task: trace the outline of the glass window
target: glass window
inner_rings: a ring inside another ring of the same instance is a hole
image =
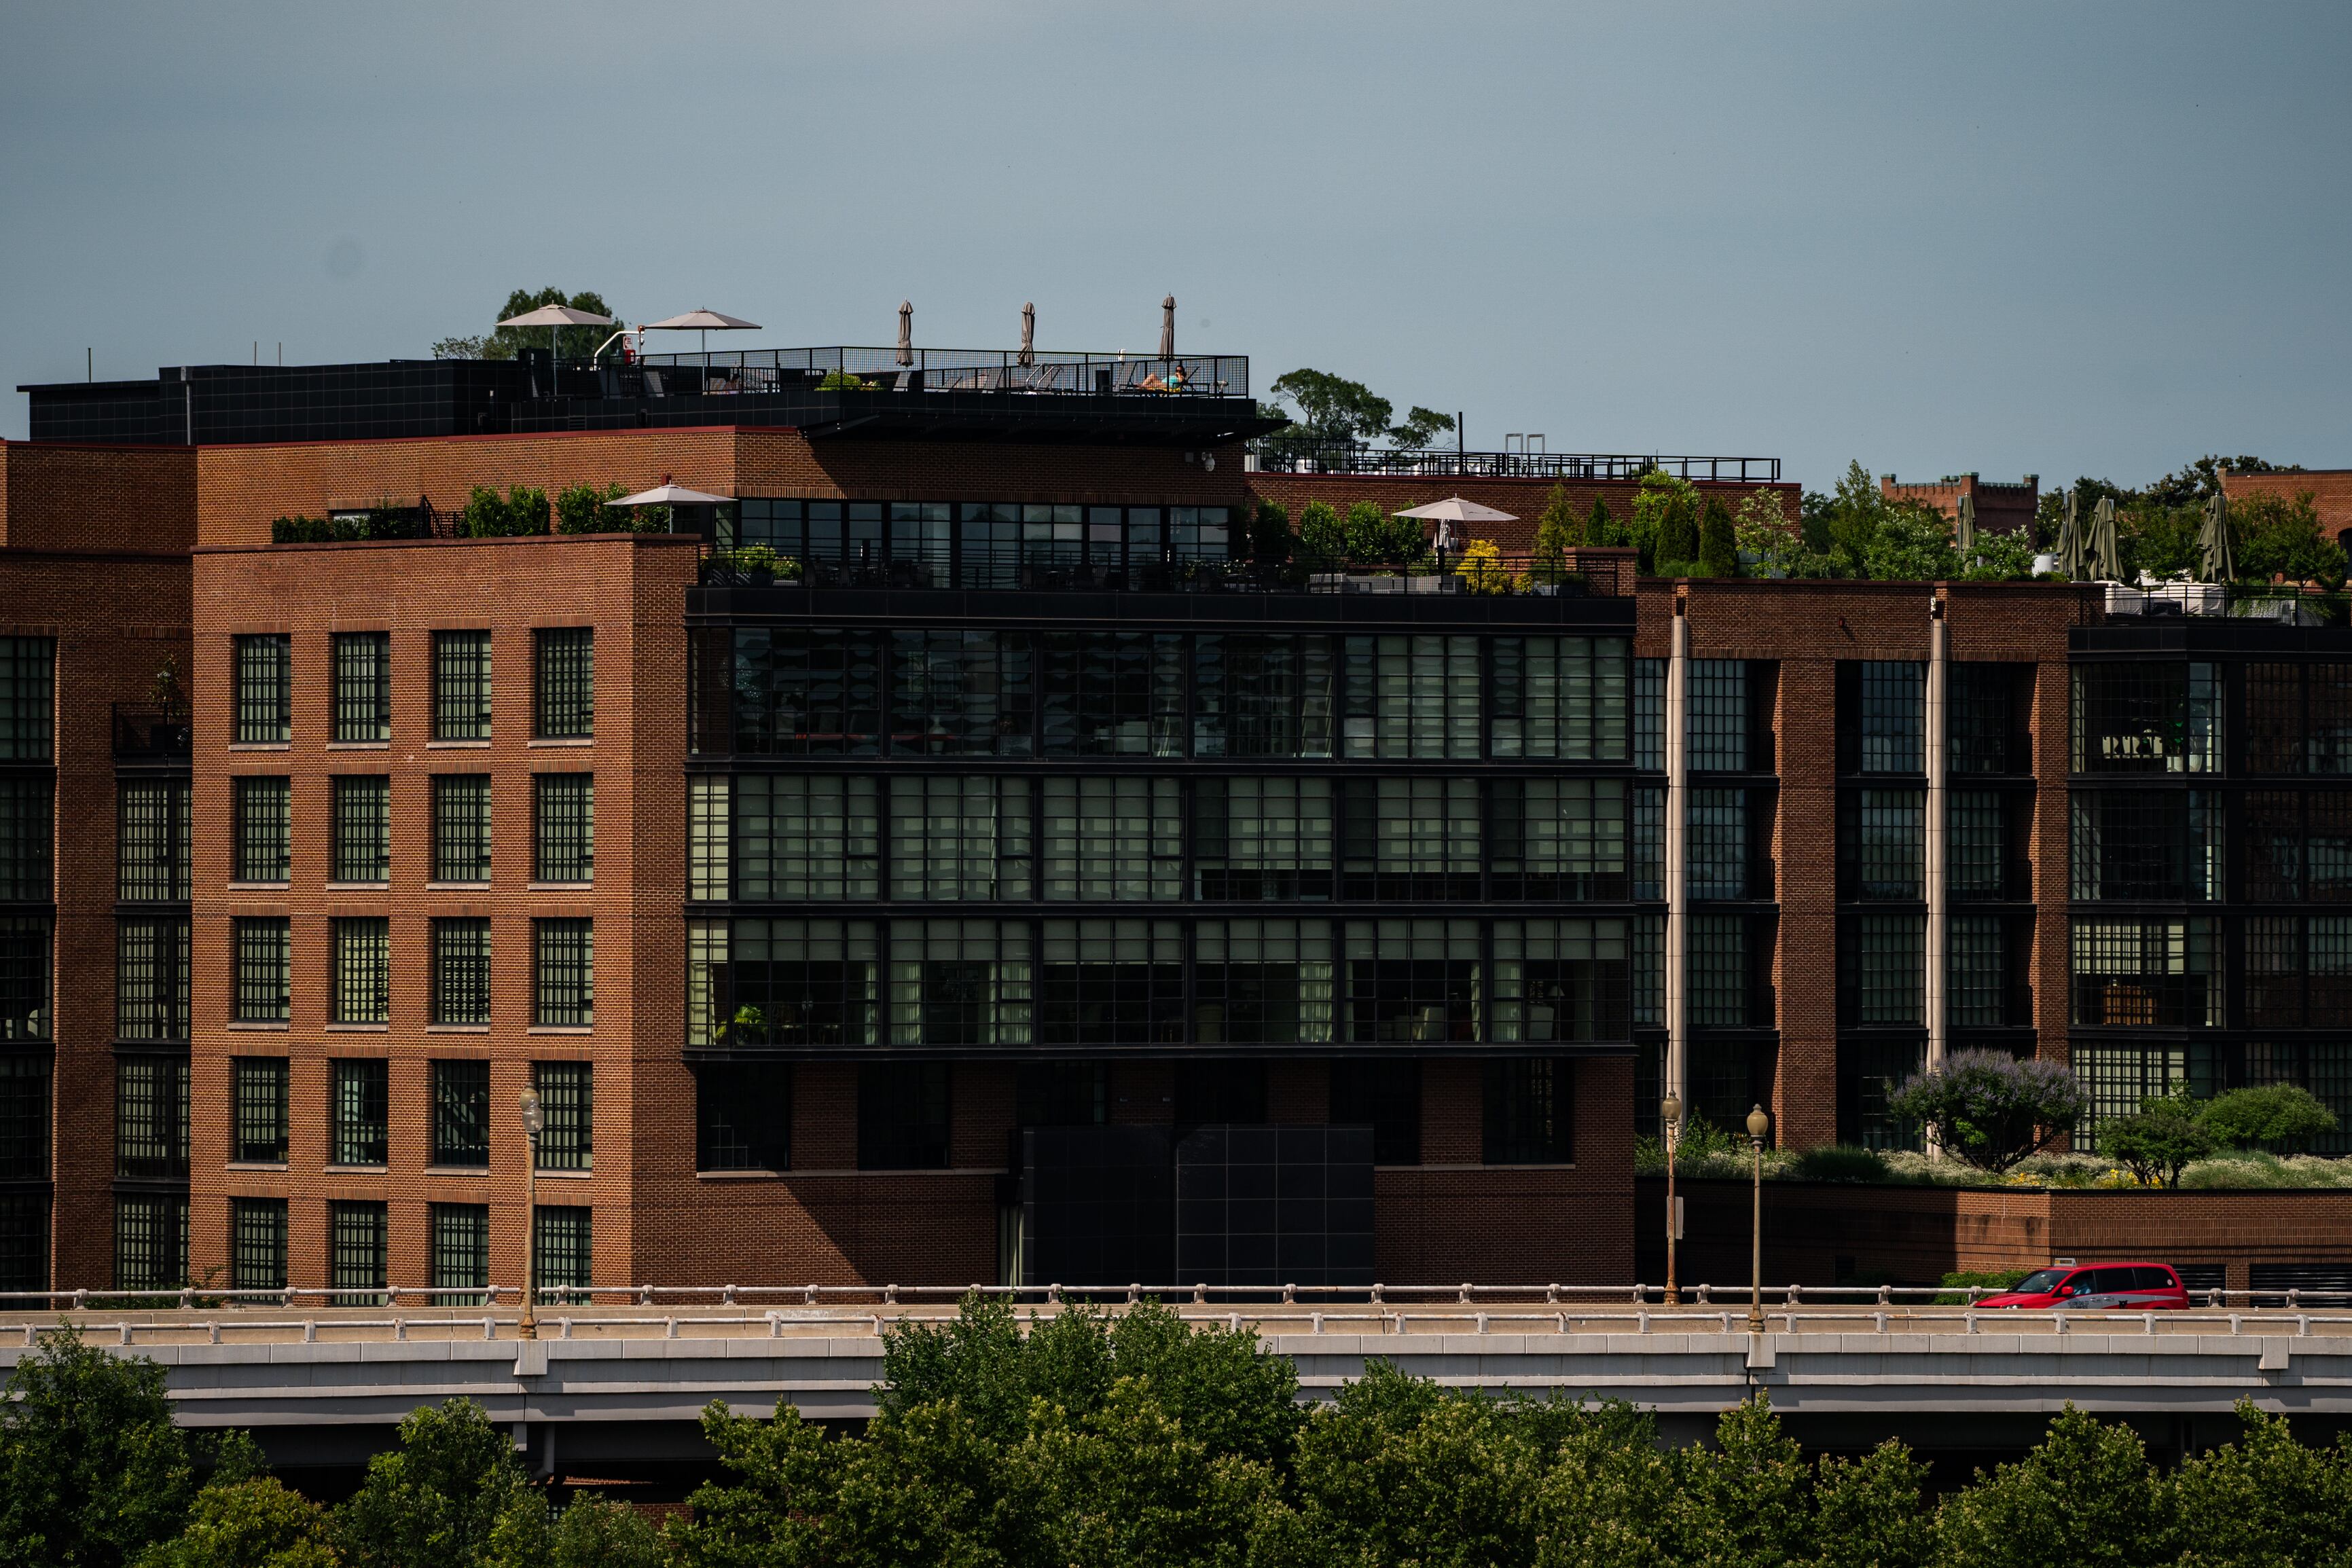
[[[593,1280],[593,1250],[592,1209],[586,1207],[542,1207],[536,1209],[535,1284],[543,1300],[564,1304],[583,1304]]]
[[[1482,808],[1475,779],[1388,778],[1344,779],[1340,791],[1342,876],[1348,896],[1360,899],[1413,900],[1478,899],[1481,895]],[[1514,846],[1523,852],[1512,863],[1524,866],[1526,843]]]
[[[693,774],[688,776],[688,900],[699,902],[718,902],[731,898],[733,881],[732,845],[732,779],[723,775]]]
[[[1690,1021],[1696,1026],[1745,1027],[1751,1023],[1748,919],[1737,915],[1697,915],[1691,916],[1687,938]]]
[[[2248,771],[2260,774],[2301,772],[2305,746],[2303,666],[2292,664],[2250,663],[2243,669],[2246,762]]]
[[[1692,659],[1687,662],[1686,680],[1688,768],[1693,771],[1744,771],[1748,768],[1748,700],[1747,664],[1737,660]]]
[[[232,1109],[234,1160],[243,1163],[283,1163],[287,1158],[289,1118],[289,1063],[287,1058],[232,1058]]]
[[[1748,896],[1748,792],[1741,789],[1693,789],[1689,793],[1687,893],[1693,899],[1739,899]]]
[[[0,1041],[48,1040],[52,1033],[52,922],[47,916],[0,916]]]
[[[50,1115],[51,1062],[45,1055],[0,1054],[0,1181],[43,1181],[50,1178]]]
[[[950,1065],[944,1062],[888,1062],[862,1063],[858,1081],[858,1163],[861,1169],[942,1169],[950,1166]]]
[[[2300,1026],[2304,1021],[2304,983],[2305,964],[2303,920],[2295,916],[2254,916],[2245,922],[2245,1021],[2253,1027]]]
[[[892,586],[926,588],[950,586],[953,530],[950,503],[895,502],[888,505],[889,547]]]
[[[332,779],[333,853],[331,882],[381,883],[389,881],[389,779],[379,776],[347,776]]]
[[[2307,813],[2305,863],[2309,898],[2316,902],[2352,902],[2352,791],[2330,789],[2306,795]]]
[[[447,1307],[480,1306],[486,1303],[485,1291],[488,1283],[489,1218],[488,1205],[436,1204],[430,1205],[431,1249],[429,1269],[435,1305]]]
[[[1329,1080],[1329,1117],[1333,1125],[1368,1124],[1372,1128],[1373,1163],[1377,1166],[1418,1166],[1421,1162],[1422,1061],[1412,1059],[1402,1060],[1351,1058],[1332,1062]]]
[[[184,1040],[189,1038],[190,1010],[189,963],[190,926],[187,916],[124,917],[118,923],[117,942],[115,1033],[118,1039],[143,1040]]]
[[[2003,897],[2007,887],[2007,821],[2003,796],[1998,791],[1955,789],[1948,796],[1948,875],[1950,896],[1962,899],[1998,899]]]
[[[748,755],[875,756],[882,726],[882,637],[879,632],[737,626],[732,634],[733,675],[731,749]]]
[[[1015,1124],[1019,1127],[1101,1125],[1109,1121],[1108,1068],[1106,1063],[1077,1061],[1024,1062],[1017,1068],[1015,1092]]]
[[[1482,727],[1479,639],[1474,636],[1394,635],[1347,638],[1342,680],[1344,753],[1353,758],[1475,759],[1478,757]]]
[[[2149,662],[2081,663],[2072,667],[2073,771],[2214,773],[2222,766],[2222,716],[2220,666],[2206,662]]]
[[[2219,798],[2211,791],[2077,789],[2071,796],[2070,893],[2074,900],[2216,900],[2221,896],[2222,836]],[[2269,805],[2282,799],[2292,804],[2294,797],[2247,796],[2245,821],[2250,892],[2275,873],[2293,886],[2300,871],[2300,827],[2273,816]]]
[[[1657,773],[1664,769],[1664,727],[1665,659],[1641,658],[1633,660],[1633,750],[1636,768]]]
[[[434,1166],[482,1168],[489,1162],[489,1063],[483,1060],[440,1060],[430,1062],[430,1088],[432,1098],[429,1161]]]
[[[1482,1039],[1480,931],[1475,920],[1394,920],[1347,922],[1347,981],[1351,1040],[1360,1043],[1467,1042]]]
[[[879,950],[877,925],[869,921],[737,919],[690,924],[689,1039],[695,1044],[841,1046],[875,1044]]]
[[[0,637],[0,761],[47,763],[54,758],[54,641],[45,637]]]
[[[1181,634],[1130,632],[1048,632],[1043,639],[1043,719],[1045,753],[1053,756],[1138,756],[1179,757],[1183,756],[1185,715],[1184,641]]]
[[[290,639],[287,634],[240,635],[235,639],[236,688],[234,739],[238,744],[282,744],[290,741],[291,676]]]
[[[283,1291],[287,1283],[288,1207],[284,1198],[231,1198],[230,1207],[231,1286],[237,1291]]]
[[[2007,1023],[2008,964],[2006,960],[2003,921],[2000,916],[1958,915],[1949,917],[1948,934],[1948,1020],[1953,1027],[1990,1027]]]
[[[134,1053],[117,1057],[115,1108],[116,1176],[127,1179],[163,1180],[184,1179],[188,1173],[188,1064],[184,1058],[155,1053]]]
[[[1840,946],[1847,984],[1846,1022],[1859,1027],[1924,1026],[1925,916],[1910,915],[1871,915],[1848,917],[1846,937]]]
[[[390,642],[387,632],[331,633],[331,650],[334,676],[333,740],[340,743],[383,742],[389,740],[391,716]]]
[[[1661,901],[1666,897],[1664,883],[1664,828],[1665,790],[1654,786],[1640,786],[1632,790],[1632,852],[1633,898],[1644,901]]]
[[[2136,1113],[2146,1097],[2170,1093],[2188,1085],[2187,1050],[2181,1046],[2092,1043],[2077,1042],[2071,1046],[2069,1063],[2084,1092],[2089,1108],[2074,1134],[2076,1146],[2095,1146],[2099,1130],[2106,1121]]]
[[[1860,771],[1866,773],[1920,773],[1925,771],[1925,664],[1909,661],[1865,661],[1860,665],[1859,708]]]
[[[2078,1026],[2218,1027],[2221,1021],[2222,997],[2219,924],[2209,918],[2165,921],[2077,918],[2070,924],[2074,1023]]]
[[[1488,1165],[1566,1164],[1573,1160],[1573,1065],[1566,1061],[1542,1058],[1491,1059],[1485,1065],[1482,1160]]]
[[[1843,800],[1848,810],[1853,896],[1872,900],[1918,901],[1924,897],[1926,796],[1920,789],[1865,789],[1850,792]]]
[[[452,883],[488,883],[491,877],[492,796],[490,776],[484,774],[435,775],[432,779],[434,852],[434,881]]]
[[[383,1166],[388,1162],[388,1062],[382,1060],[337,1059],[330,1062],[331,1121],[331,1164],[341,1166]]]
[[[534,774],[535,859],[533,879],[538,882],[583,883],[593,881],[594,832],[593,775],[586,773]]]
[[[487,1025],[490,1020],[490,925],[488,918],[456,917],[433,920],[432,1022],[443,1025]]]
[[[1334,800],[1330,779],[1271,778],[1202,778],[1193,784],[1193,855],[1197,897],[1211,900],[1328,900],[1333,894]]]
[[[904,1045],[1007,1045],[1030,1043],[1033,1030],[1030,928],[1024,923],[985,921],[928,920],[895,922],[891,931],[890,998],[893,1043]]]
[[[2305,666],[2307,687],[2305,767],[2309,773],[2336,777],[2352,773],[2352,660],[2315,663]]]
[[[698,1112],[698,1170],[787,1170],[791,1167],[792,1065],[784,1062],[713,1061],[694,1066]]]
[[[1553,758],[1570,761],[1624,762],[1629,757],[1631,674],[1630,644],[1626,639],[1567,636],[1497,637],[1491,642],[1493,703],[1489,749],[1496,758]]]
[[[48,902],[52,895],[52,781],[47,778],[0,778],[0,901]]]
[[[1195,1038],[1200,1044],[1287,1045],[1325,1042],[1332,1038],[1334,971],[1330,925],[1323,921],[1238,920],[1200,922],[1196,929]]]
[[[1042,962],[1036,983],[1037,1042],[1044,1045],[1181,1044],[1185,1038],[1184,945],[1181,926],[1174,921],[1101,920],[1049,920],[1044,923]]]
[[[1627,787],[1622,779],[1532,778],[1523,779],[1497,779],[1489,783],[1487,856],[1494,898],[1621,900],[1628,895]]]
[[[1193,721],[1193,753],[1199,757],[1274,757],[1326,758],[1331,757],[1337,676],[1333,639],[1316,635],[1202,633],[1194,641],[1198,698]]]
[[[878,896],[880,826],[877,780],[869,778],[746,774],[735,779],[731,791],[733,897],[752,902],[872,900]],[[898,856],[905,853],[904,846],[893,844]]]
[[[114,1207],[114,1285],[121,1291],[175,1291],[189,1279],[186,1260],[188,1199],[184,1196],[159,1194],[123,1194],[116,1196]]]
[[[537,1166],[545,1170],[584,1170],[593,1169],[593,1063],[575,1061],[542,1061],[532,1063],[533,1082],[542,1102],[543,1129],[537,1142]]]
[[[290,876],[290,780],[282,777],[242,777],[232,779],[235,844],[233,879],[241,882],[287,882]]]
[[[1637,1027],[1664,1028],[1664,915],[1643,915],[1635,916],[1630,923],[1633,977],[1633,1021]]]
[[[388,921],[382,917],[343,917],[331,920],[332,960],[331,1021],[341,1024],[382,1024],[389,1021],[389,947]]]
[[[125,780],[118,785],[118,899],[124,902],[182,901],[189,899],[190,788],[186,780]]]
[[[536,956],[534,1024],[544,1027],[588,1027],[593,1022],[593,921],[578,917],[533,920]]]
[[[2024,750],[2016,709],[2024,668],[2006,664],[1956,662],[1948,665],[1948,766],[1955,774],[2030,772],[2030,757],[2011,758],[2012,749]]]
[[[1631,966],[1626,921],[1615,919],[1498,921],[1495,925],[1495,1040],[1538,1043],[1601,1042],[1631,1040]]]
[[[1182,897],[1182,820],[1178,782],[1172,779],[1049,779],[1044,781],[1045,897],[1055,900],[1101,901],[1171,900]]]
[[[594,653],[593,627],[535,629],[534,632],[534,737],[538,738],[576,738],[593,737],[594,712]]]
[[[1919,1149],[1924,1145],[1920,1128],[1894,1117],[1886,1107],[1893,1095],[1925,1066],[1926,1044],[1924,1039],[1841,1040],[1838,1043],[1840,1141],[1884,1152]]]
[[[444,631],[433,632],[434,682],[434,739],[446,741],[488,740],[492,734],[491,633],[487,631]]]
[[[330,1201],[329,1205],[330,1285],[339,1293],[330,1299],[333,1305],[347,1307],[379,1306],[385,1302],[384,1288],[387,1283],[387,1205],[370,1201]]]
[[[890,719],[893,753],[900,755],[1030,756],[1034,704],[1030,636],[1020,632],[920,631],[894,632]],[[783,647],[778,644],[777,664],[783,664]],[[871,746],[852,750],[870,755]]]

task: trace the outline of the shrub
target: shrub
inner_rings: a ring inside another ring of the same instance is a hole
[[[2219,1144],[2214,1134],[2203,1123],[2192,1100],[2185,1092],[2143,1098],[2137,1112],[2111,1122],[2100,1131],[2100,1152],[2127,1168],[2141,1184],[2176,1187],[2186,1166],[2212,1154]]]
[[[1503,566],[1498,548],[1489,540],[1472,539],[1465,546],[1455,569],[1468,591],[1479,594],[1497,595],[1510,593],[1513,586],[1511,575]]]
[[[1349,507],[1342,524],[1346,558],[1359,564],[1402,564],[1404,558],[1393,552],[1391,519],[1376,503],[1358,500]]]
[[[475,486],[460,516],[460,528],[467,538],[514,537],[544,534],[549,527],[549,503],[544,492],[534,487],[515,486],[503,497],[488,487]]]
[[[1249,529],[1248,554],[1261,567],[1283,565],[1291,559],[1293,544],[1287,512],[1277,503],[1263,499],[1257,504]]]
[[[306,542],[325,542],[334,538],[332,524],[329,519],[298,516],[282,516],[273,520],[271,527],[272,543]]]
[[[1675,575],[1688,570],[1699,555],[1697,492],[1687,481],[1654,469],[1643,475],[1634,502],[1632,542],[1641,553],[1641,569],[1660,575]]]
[[[2030,1267],[2001,1270],[1946,1272],[1938,1282],[1942,1291],[1932,1301],[1935,1305],[1968,1305],[1971,1301],[1971,1287],[1980,1295],[2011,1290],[2033,1270]]]
[[[1346,559],[1348,555],[1348,541],[1346,530],[1334,508],[1328,503],[1318,499],[1307,502],[1300,512],[1298,535],[1301,554],[1311,562],[1320,565],[1335,565]]]
[[[1788,1174],[1800,1179],[1822,1181],[1874,1183],[1886,1181],[1891,1174],[1884,1157],[1874,1150],[1851,1145],[1835,1145],[1811,1148],[1796,1155]]]
[[[2327,1106],[2298,1085],[2276,1084],[2238,1089],[2218,1096],[2202,1107],[2199,1117],[2217,1140],[2225,1145],[2241,1148],[2263,1145],[2300,1148],[2318,1134],[2335,1130],[2338,1120]]]
[[[554,531],[564,535],[634,531],[639,521],[628,514],[636,508],[615,508],[607,504],[627,493],[620,484],[614,483],[602,489],[584,482],[565,488],[553,498]]]
[[[872,390],[870,384],[859,376],[845,371],[835,370],[825,374],[817,384],[818,391],[862,391]]]
[[[2086,1108],[2086,1097],[2069,1069],[2051,1061],[2016,1059],[2000,1051],[1965,1051],[1952,1054],[1940,1068],[1913,1076],[1887,1101],[1890,1113],[1928,1128],[1946,1150],[1981,1170],[1999,1175],[2070,1131]]]
[[[1719,499],[1710,496],[1704,506],[1696,555],[1700,574],[1711,577],[1735,577],[1738,575],[1738,545],[1731,514]]]

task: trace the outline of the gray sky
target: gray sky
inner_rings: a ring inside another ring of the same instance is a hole
[[[1466,410],[1472,446],[1539,429],[1553,450],[1781,455],[1789,476],[1824,489],[1853,456],[1879,472],[2147,479],[2207,450],[2348,466],[2347,148],[2352,5],[2125,4],[1137,5],[941,1],[848,5],[61,5],[0,0],[0,386],[81,377],[87,345],[101,378],[284,351],[289,363],[421,355],[437,336],[484,329],[513,287],[595,287],[634,321],[704,305],[765,323],[728,346],[892,342],[902,297],[926,345],[1010,347],[1029,298],[1046,349],[1150,348],[1163,293],[1179,298],[1181,348],[1250,354],[1257,382],[1303,364],[1364,380],[1398,404]],[[0,436],[26,434],[25,399],[6,392]]]

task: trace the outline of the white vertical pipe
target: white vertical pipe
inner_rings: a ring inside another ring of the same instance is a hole
[[[1687,683],[1689,650],[1685,600],[1678,595],[1674,601],[1663,720],[1667,782],[1664,805],[1664,878],[1668,908],[1664,941],[1664,1020],[1668,1037],[1664,1072],[1665,1092],[1683,1101],[1685,1119],[1690,1114],[1687,1073],[1689,1035],[1687,971],[1688,899],[1686,890],[1687,809]]]
[[[1927,1028],[1927,1065],[1931,1069],[1940,1066],[1948,1051],[1948,632],[1945,600],[1931,598],[1929,658],[1927,670],[1925,706],[1925,757],[1927,776],[1924,892],[1927,904],[1925,1008]]]

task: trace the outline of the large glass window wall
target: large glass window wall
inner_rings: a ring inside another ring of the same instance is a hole
[[[814,583],[908,588],[1056,588],[1147,589],[1174,585],[1198,568],[1231,560],[1234,509],[1222,507],[1123,507],[977,502],[868,502],[744,497],[721,523],[721,545],[763,545],[802,563],[807,579]]]

